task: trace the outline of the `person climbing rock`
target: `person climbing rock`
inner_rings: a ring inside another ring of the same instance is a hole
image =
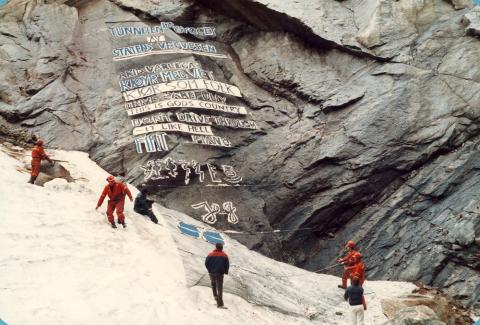
[[[154,202],[153,200],[149,200],[147,197],[148,193],[148,189],[145,188],[140,191],[135,199],[134,206],[134,211],[138,213],[149,217],[151,221],[157,224],[158,220],[154,214],[152,210],[152,206]]]
[[[345,247],[347,249],[347,253],[345,257],[337,259],[337,263],[342,263],[344,266],[344,270],[342,276],[342,284],[337,286],[340,288],[346,289],[347,287],[347,281],[351,276],[351,267],[355,265],[355,257],[358,252],[356,250],[356,246],[355,242],[351,241],[348,241]]]
[[[37,139],[39,140],[36,140],[34,148],[32,150],[31,157],[32,155],[31,166],[31,175],[30,179],[28,183],[34,184],[36,179],[40,173],[42,160],[45,159],[49,161],[49,163],[53,165],[54,163],[47,154],[44,150],[43,146],[44,142],[42,139]]]
[[[364,296],[364,291],[359,282],[359,278],[355,275],[352,279],[352,285],[347,288],[344,294],[344,299],[348,301],[350,306],[351,320],[351,325],[364,325],[364,310],[368,310]]]
[[[133,201],[131,193],[126,184],[117,182],[114,176],[110,176],[106,179],[109,185],[106,185],[98,201],[96,208],[97,209],[102,205],[105,198],[108,194],[109,199],[106,212],[108,219],[112,226],[112,228],[116,228],[113,212],[116,210],[119,225],[120,224],[126,229],[125,219],[124,212],[123,214],[125,200],[125,196],[128,195],[130,201]]]
[[[217,242],[216,249],[210,253],[208,255],[205,261],[205,265],[208,271],[210,278],[212,287],[213,295],[217,303],[217,308],[224,308],[223,297],[223,281],[224,275],[228,274],[229,268],[229,259],[227,255],[223,250],[223,244]]]

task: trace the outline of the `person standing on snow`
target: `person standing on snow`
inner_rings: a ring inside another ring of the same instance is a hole
[[[228,274],[229,268],[229,259],[227,255],[223,250],[223,244],[217,242],[216,249],[210,253],[208,255],[205,261],[205,265],[208,271],[210,277],[214,298],[216,299],[218,308],[224,308],[223,297],[223,281],[224,275]]]
[[[362,260],[363,257],[361,253],[357,251],[354,255],[353,259],[355,263],[352,267],[349,267],[349,271],[352,277],[356,275],[359,279],[359,283],[362,288],[365,281],[365,265],[363,261]]]
[[[352,285],[347,288],[344,294],[344,299],[348,301],[351,308],[351,325],[364,325],[364,310],[367,310],[366,302],[364,296],[364,292],[363,288],[359,285],[359,279],[357,276],[353,276],[352,281]]]
[[[140,214],[147,216],[156,224],[158,224],[158,220],[154,214],[152,210],[152,205],[154,201],[147,198],[148,192],[149,191],[145,188],[140,191],[135,199],[134,206],[134,211]]]
[[[351,276],[351,267],[355,265],[356,263],[356,254],[358,254],[358,251],[356,251],[356,245],[352,240],[348,241],[345,247],[348,251],[346,256],[342,258],[337,259],[337,263],[342,263],[344,266],[344,271],[342,275],[342,284],[337,286],[340,288],[346,289],[347,287],[347,281]]]
[[[28,183],[34,184],[36,179],[40,173],[42,160],[45,159],[49,161],[49,163],[53,165],[54,163],[47,154],[44,150],[43,146],[44,142],[42,139],[37,139],[39,140],[36,140],[34,148],[32,150],[31,157],[32,155],[31,166],[31,175],[30,179]]]
[[[126,229],[125,218],[123,213],[125,200],[125,196],[128,195],[130,201],[133,201],[131,193],[126,184],[117,182],[113,176],[110,176],[106,179],[109,185],[106,185],[98,201],[96,209],[97,209],[102,205],[105,198],[108,194],[109,199],[106,213],[109,221],[113,227],[111,228],[116,228],[113,212],[116,210],[119,225],[120,224]]]

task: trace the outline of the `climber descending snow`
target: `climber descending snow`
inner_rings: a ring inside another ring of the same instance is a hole
[[[337,263],[342,263],[344,266],[344,271],[342,275],[342,284],[337,286],[340,288],[347,289],[347,282],[350,277],[351,280],[353,276],[357,276],[359,279],[360,285],[363,285],[365,278],[365,266],[362,260],[362,254],[356,250],[356,243],[350,240],[347,243],[345,247],[348,251],[346,256],[342,258],[337,259]]]
[[[118,221],[125,229],[126,226],[124,212],[123,214],[125,200],[125,196],[128,195],[130,201],[133,201],[131,193],[126,184],[117,181],[114,176],[110,176],[106,179],[109,185],[106,185],[98,201],[96,209],[97,209],[102,205],[105,198],[108,194],[109,199],[106,213],[109,221],[113,227],[111,228],[116,228],[113,212],[116,210]]]
[[[34,184],[36,179],[38,176],[40,172],[41,166],[41,161],[44,159],[48,160],[50,164],[54,165],[54,163],[46,153],[44,150],[43,146],[44,142],[42,139],[37,139],[39,140],[36,140],[34,148],[32,149],[31,172],[31,176],[29,182],[29,183]]]

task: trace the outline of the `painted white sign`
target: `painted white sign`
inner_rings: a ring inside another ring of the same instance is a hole
[[[138,127],[144,125],[169,122],[168,123],[172,122],[170,117],[168,114],[160,113],[159,114],[151,115],[141,118],[137,119],[133,119],[132,118],[131,123],[134,127]]]
[[[208,90],[238,97],[242,97],[240,90],[236,86],[216,81],[205,79],[189,79],[185,80],[178,80],[166,83],[156,84],[127,91],[122,94],[126,102],[129,101],[167,92],[171,92],[189,90]]]
[[[213,135],[191,135],[192,142],[186,142],[188,143],[205,145],[221,147],[230,147],[233,145],[232,144],[228,139],[221,137]]]
[[[153,134],[135,138],[134,142],[136,149],[137,153],[141,154],[143,151],[142,145],[144,145],[147,153],[168,151],[169,150],[167,142],[167,137],[165,133],[161,133],[157,134]]]
[[[161,63],[140,67],[142,68],[135,68],[127,70],[120,72],[120,79],[126,79],[138,76],[143,74],[156,73],[163,71],[176,70],[181,70],[198,68],[202,68],[201,64],[196,62],[179,62],[175,62]]]
[[[237,106],[224,104],[220,103],[197,100],[166,100],[146,105],[134,108],[128,109],[127,112],[128,116],[134,116],[140,114],[146,113],[173,108],[195,108],[208,110],[228,113],[232,114],[245,115],[247,114],[246,108],[242,106]]]
[[[200,115],[190,112],[182,113],[178,112],[180,113],[176,113],[177,119],[181,122],[200,124],[214,125],[234,128],[249,129],[258,129],[257,124],[253,121],[248,121],[220,116]]]
[[[198,125],[192,125],[181,123],[174,122],[172,123],[164,123],[148,125],[134,128],[133,131],[133,135],[139,135],[154,132],[177,132],[186,133],[194,135],[208,135],[213,136],[213,134],[210,126]]]
[[[202,165],[194,160],[189,161],[185,160],[179,160],[178,162],[169,157],[164,160],[158,159],[154,160],[150,160],[143,166],[141,166],[144,172],[144,181],[174,178],[178,177],[177,166],[179,166],[185,171],[184,184],[188,185],[191,179],[191,175],[198,175],[198,179],[200,183],[203,183],[205,179],[205,174],[202,170]],[[221,165],[221,169],[223,172],[223,176],[216,166],[210,163],[206,163],[207,168],[211,183],[217,186],[225,186],[238,185],[242,180],[242,176],[238,175],[233,166],[227,165]]]
[[[236,208],[234,207],[232,202],[224,202],[222,205],[223,211],[220,210],[220,205],[216,203],[209,204],[205,201],[196,204],[190,205],[195,209],[204,209],[207,213],[202,215],[201,217],[204,222],[211,224],[215,224],[217,221],[217,215],[227,215],[227,220],[229,223],[236,224],[239,222],[238,216],[236,214]]]
[[[179,41],[164,41],[162,42],[139,44],[113,49],[112,54],[113,52],[113,60],[118,61],[125,60],[153,55],[178,54],[192,54],[225,59],[228,55],[218,53],[216,47],[213,45],[205,43],[187,42]]]

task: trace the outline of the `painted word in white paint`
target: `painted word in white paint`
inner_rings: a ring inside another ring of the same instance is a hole
[[[124,101],[129,101],[154,95],[163,93],[164,92],[169,92],[191,90],[208,90],[221,93],[238,97],[242,97],[240,90],[236,86],[216,81],[204,79],[189,79],[185,80],[179,80],[166,83],[162,83],[148,86],[124,92],[123,93]]]
[[[149,153],[154,152],[163,152],[169,150],[167,142],[166,133],[157,133],[156,134],[152,134],[140,137],[135,138],[134,142],[135,144],[136,150],[139,154],[143,153],[142,144],[145,146],[145,150]]]
[[[215,224],[217,221],[217,215],[227,215],[227,220],[229,223],[236,224],[239,222],[238,216],[236,214],[236,208],[234,207],[232,202],[224,202],[222,205],[223,211],[220,210],[220,205],[216,203],[209,204],[208,202],[204,201],[199,203],[191,205],[193,209],[204,209],[207,213],[202,215],[201,217],[204,222],[211,224]]]
[[[213,134],[210,126],[198,125],[192,125],[181,123],[174,122],[170,123],[162,123],[136,127],[133,130],[133,135],[137,135],[154,132],[159,132],[161,131],[166,132],[177,132],[186,133],[194,135],[209,135],[213,136]]]
[[[192,134],[191,137],[192,141],[186,143],[198,144],[212,146],[221,147],[225,147],[229,148],[232,147],[232,143],[228,139],[221,137],[213,135],[200,135]]]

